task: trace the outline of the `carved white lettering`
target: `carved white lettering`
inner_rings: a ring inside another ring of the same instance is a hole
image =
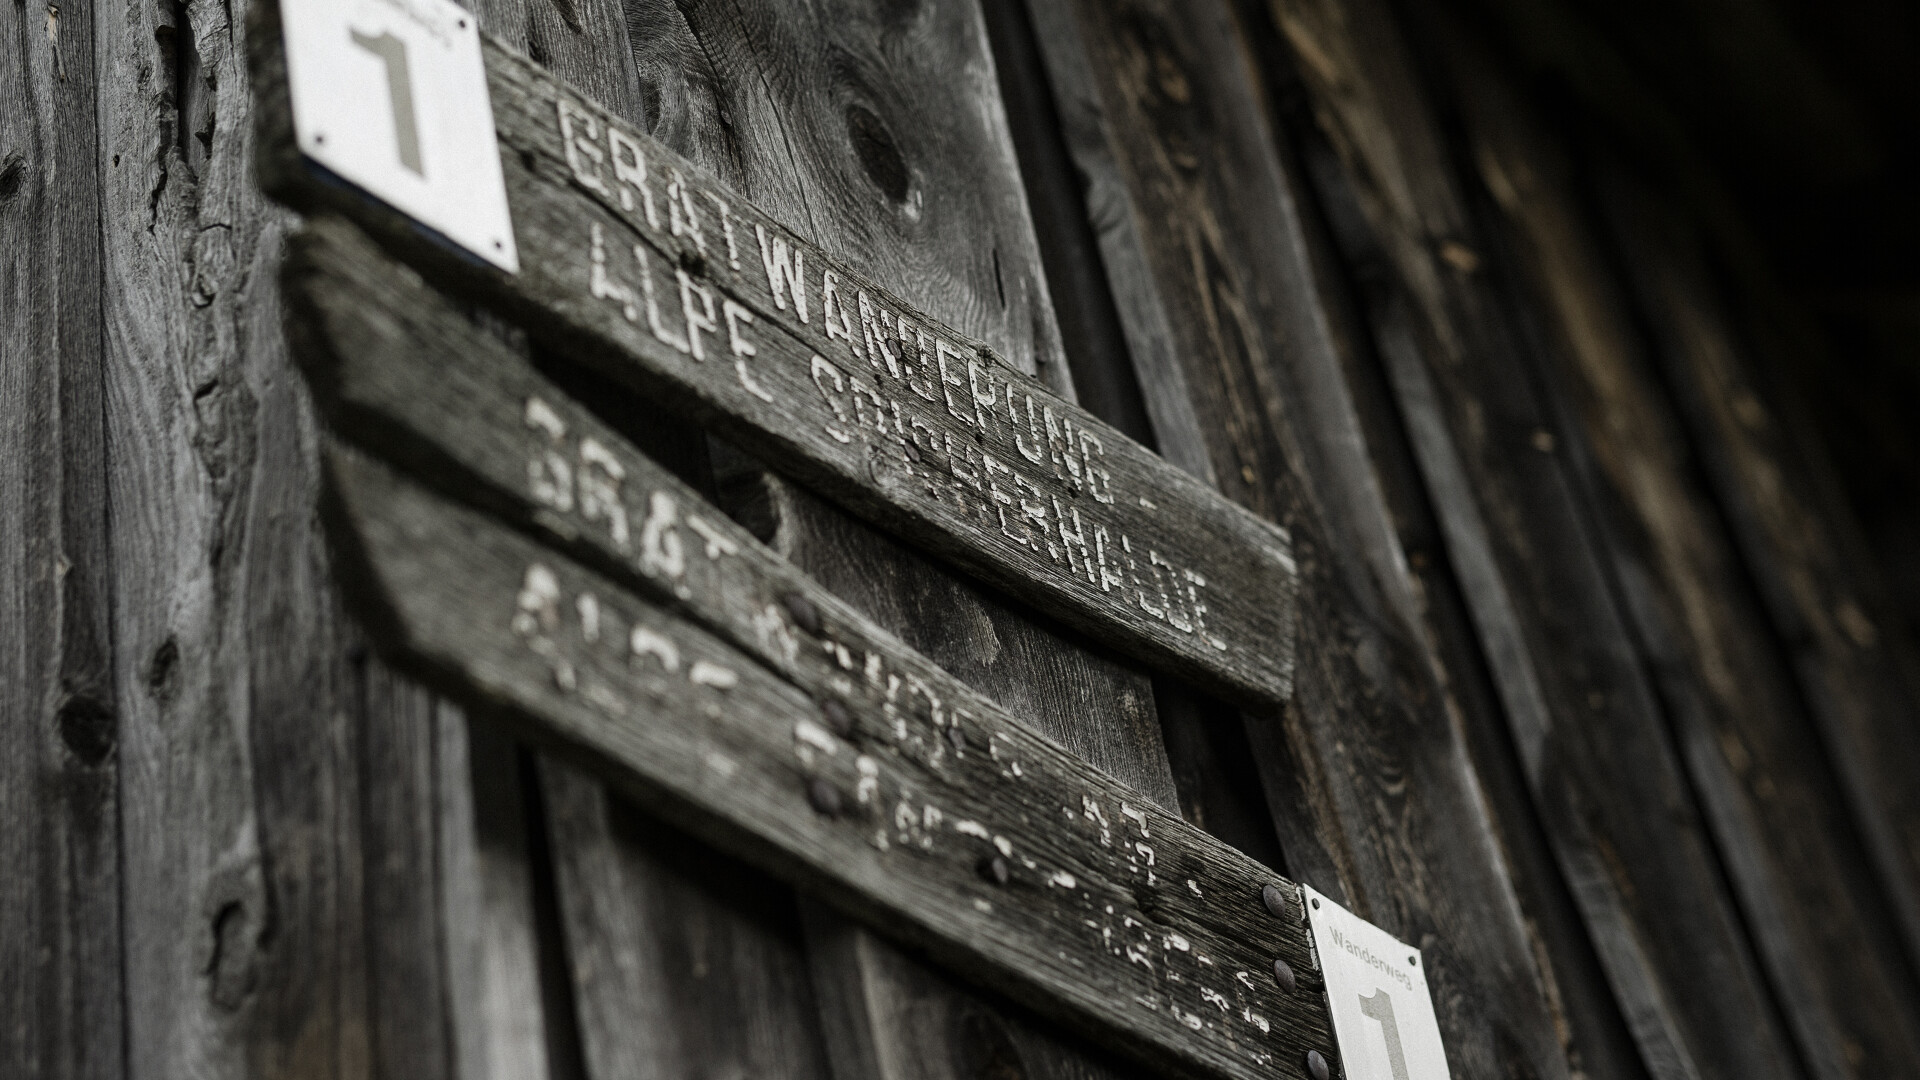
[[[808,322],[807,305],[803,281],[804,269],[804,251],[790,246],[784,238],[777,235],[770,241],[764,227],[756,223],[755,228],[770,292],[779,310],[787,310],[789,297],[797,316],[803,324]]]
[[[754,321],[750,311],[731,299],[724,299],[722,305],[728,336],[729,351],[734,358],[736,372],[742,387],[755,396],[767,402],[775,401],[773,395],[757,382],[749,371],[747,360],[759,354],[757,348],[745,335],[743,326]]]
[[[612,193],[600,173],[600,166],[605,162],[606,154],[598,145],[599,123],[591,114],[580,109],[564,97],[555,100],[565,157],[575,180],[588,189],[603,196],[612,197]],[[580,133],[576,132],[574,123],[577,118],[581,123]]]
[[[619,196],[623,209],[630,211],[634,208],[633,194],[639,192],[645,216],[650,226],[660,228],[659,218],[648,177],[644,155],[640,145],[613,125],[608,126],[608,136],[610,155]]]

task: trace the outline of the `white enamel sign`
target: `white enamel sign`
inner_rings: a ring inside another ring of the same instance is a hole
[[[486,261],[513,273],[519,270],[477,28],[473,16],[449,0],[281,0],[296,138],[304,155]]]
[[[1301,886],[1315,945],[1325,978],[1334,1027],[1346,1080],[1448,1080],[1449,1072],[1419,952],[1308,887]]]

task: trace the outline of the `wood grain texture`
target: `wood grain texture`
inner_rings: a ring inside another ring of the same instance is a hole
[[[817,599],[826,646],[786,656],[776,637],[749,651],[487,519],[407,484],[375,464],[342,451],[331,458],[327,517],[357,608],[388,654],[474,706],[503,709],[606,774],[656,812],[813,888],[853,913],[1041,1011],[1164,1066],[1207,1076],[1305,1075],[1304,1049],[1333,1050],[1302,926],[1265,914],[1257,896],[1276,876],[1156,808],[958,686],[822,593]],[[944,696],[943,711],[918,716],[886,699],[890,672]],[[1254,982],[1278,954],[1303,972],[1301,991],[1289,995]],[[676,582],[629,570],[622,577],[672,604]],[[853,725],[839,736],[809,717],[829,713],[822,700],[840,700]],[[737,602],[804,588],[790,580],[760,582]],[[736,573],[761,559],[744,546],[722,562]],[[997,850],[1008,873],[1004,886],[979,866]],[[869,664],[837,663],[860,646]],[[847,675],[871,672],[876,679],[862,690]]]
[[[805,1080],[830,1076],[791,887],[702,844],[653,816],[641,813],[592,774],[548,758],[540,767],[589,1076],[673,1079],[689,1076],[782,1076]]]
[[[1073,396],[1021,189],[977,13],[972,4],[914,5],[857,3],[763,5],[748,13],[731,4],[635,5],[635,12],[668,9],[650,17],[642,76],[662,105],[653,130],[677,152],[729,181],[786,224],[1033,374],[1066,398]],[[1145,793],[1165,791],[1165,769],[1145,679],[1031,621],[735,455],[721,454],[726,506],[751,518],[782,554],[974,687]],[[970,1077],[986,1070],[1017,1070],[1034,1077],[1104,1076],[1109,1070],[1038,1024],[993,1005],[828,909],[809,903],[803,920],[827,1044],[840,1080]],[[806,73],[776,80],[768,72]]]
[[[1615,280],[1575,198],[1571,163],[1470,51],[1454,49],[1481,175],[1507,215],[1558,346],[1540,354],[1560,370],[1543,372],[1547,389],[1561,396],[1569,425],[1585,437],[1566,448],[1589,487],[1633,624],[1657,678],[1681,748],[1748,926],[1810,1071],[1822,1076],[1899,1075],[1920,1067],[1920,997],[1861,840],[1792,680],[1792,667],[1768,633],[1769,622],[1745,576],[1739,554],[1691,467],[1686,436],[1634,329],[1629,296]]]
[[[1797,341],[1759,312],[1744,326],[1716,292],[1703,241],[1670,206],[1617,171],[1608,176],[1611,230],[1632,273],[1629,281],[1658,347],[1657,357],[1706,473],[1790,662],[1904,938],[1909,963],[1920,969],[1920,797],[1906,764],[1920,758],[1920,704],[1900,616],[1887,608],[1872,558],[1836,493],[1830,466],[1793,413],[1755,372],[1768,340]]]
[[[1594,527],[1555,448],[1566,439],[1528,376],[1510,311],[1490,278],[1498,265],[1480,240],[1430,104],[1384,5],[1277,1],[1269,6],[1299,58],[1326,130],[1344,160],[1347,191],[1330,195],[1358,206],[1343,248],[1362,283],[1378,347],[1461,580],[1540,815],[1648,1070],[1657,1076],[1785,1076],[1800,1067],[1724,883],[1709,834],[1615,592]]]
[[[284,1068],[297,1052],[316,1075],[366,1067],[361,957],[333,945],[362,931],[357,902],[338,887],[351,882],[358,843],[333,831],[335,816],[352,806],[351,723],[338,698],[344,663],[323,591],[317,537],[308,531],[314,474],[303,470],[305,418],[296,383],[287,379],[269,273],[282,219],[254,190],[245,164],[249,131],[244,58],[226,7],[139,6],[96,23],[108,356],[109,515],[113,530],[116,709],[122,720],[126,1050],[130,1075],[232,1077]],[[256,1047],[247,1021],[269,1013],[290,1039]],[[279,947],[269,964],[263,947],[274,885],[290,886],[276,912]],[[316,842],[290,844],[270,874],[263,849],[306,827]]]
[[[1551,977],[1542,981],[1570,1068],[1588,1076],[1638,1078],[1647,1073],[1535,806],[1532,782],[1514,746],[1499,694],[1484,659],[1473,614],[1448,554],[1445,536],[1379,358],[1353,282],[1343,266],[1331,234],[1365,232],[1358,208],[1352,201],[1327,197],[1344,170],[1314,117],[1289,54],[1276,29],[1269,27],[1260,48],[1275,81],[1273,115],[1287,133],[1289,175],[1316,180],[1301,186],[1303,208],[1312,205],[1310,244],[1351,390],[1421,601],[1430,641],[1460,715],[1464,739],[1499,838],[1540,966]]]
[[[589,1077],[772,1075],[802,1077],[823,1075],[813,1004],[805,986],[805,964],[792,914],[793,893],[780,882],[747,883],[760,900],[744,907],[725,893],[739,881],[702,880],[701,865],[670,856],[687,845],[662,838],[673,830],[644,822],[624,800],[607,792],[600,781],[561,762],[543,759],[536,771],[562,939],[547,946],[564,949],[582,1067]],[[565,5],[490,3],[482,6],[482,28],[518,45],[631,122],[642,121],[643,93],[622,4],[602,0]],[[598,401],[627,430],[651,425],[651,445],[677,436],[617,388]],[[496,1049],[493,1059],[510,1061],[518,1046],[535,1055],[534,1067],[565,1070],[565,1061],[547,1062],[545,1048],[530,1037]],[[528,1003],[502,999],[485,1033],[512,1029],[504,1022]],[[695,431],[677,433],[681,441],[704,438]]]
[[[456,313],[340,223],[322,222],[293,248],[286,288],[295,305],[297,350],[338,430],[461,492],[464,497],[675,607],[808,695],[745,745],[719,727],[711,737],[686,702],[662,701],[647,738],[718,747],[742,777],[737,808],[722,793],[659,776],[671,759],[622,765],[673,796],[669,816],[720,818],[754,833],[748,851],[775,846],[794,872],[846,889],[845,870],[782,838],[791,821],[770,832],[746,777],[798,772],[786,799],[805,800],[812,779],[839,785],[849,814],[869,821],[852,840],[868,861],[894,847],[947,848],[960,880],[979,886],[977,862],[997,857],[1024,886],[985,909],[1010,906],[1007,927],[1054,928],[1014,949],[1026,964],[1069,953],[1093,986],[1128,986],[1142,960],[1118,942],[1086,949],[1073,879],[1093,880],[1085,866],[1059,873],[1026,854],[1071,842],[1050,834],[1062,806],[1122,855],[1098,875],[1128,878],[1133,892],[1097,925],[1125,916],[1187,941],[1226,973],[1263,971],[1267,963],[1241,958],[1212,927],[1218,912],[1190,925],[1186,892],[1220,897],[1203,908],[1247,912],[1270,874],[1156,809],[1149,827],[1146,800],[1019,726],[1007,713],[900,643],[724,518],[585,410],[561,397],[513,354],[463,326]],[[923,895],[956,871],[917,863],[894,874],[936,876],[863,901],[952,952],[951,922],[980,937],[964,950],[972,965],[1008,966],[993,941],[1013,932],[947,894],[931,909]],[[1152,954],[1165,970],[1128,992],[1119,1013],[1151,1032],[1156,1012],[1176,1044],[1191,1034],[1181,1021],[1224,991],[1183,949]],[[362,466],[336,494],[349,503],[373,500],[351,516],[356,529],[397,527],[387,519],[425,498],[392,493],[373,466]],[[383,579],[361,609],[369,617],[391,618],[383,604],[420,614],[436,589],[381,569],[393,556],[374,552],[372,570]],[[426,643],[427,627],[386,623],[388,646],[457,670],[481,663],[449,642]],[[635,665],[654,655],[670,671],[695,670],[672,642],[634,635]],[[1244,1017],[1191,1035],[1197,1044],[1246,1042],[1261,1024]],[[619,757],[621,733],[575,729],[548,715],[570,739]],[[1191,858],[1236,871],[1200,878],[1178,868]],[[609,702],[630,688],[581,686],[584,700]],[[1048,897],[1042,913],[1027,912],[1027,886]],[[581,614],[583,641],[595,640],[598,614]],[[1003,970],[973,973],[998,984],[1018,980]],[[1249,998],[1234,1008],[1274,1010],[1277,1003]],[[1087,990],[1069,986],[1068,999],[1089,1010]],[[1260,1033],[1254,1052],[1283,1056]],[[1141,1017],[1135,996],[1162,1003]],[[559,673],[576,661],[549,654]],[[447,675],[465,685],[486,675]]]
[[[287,200],[351,212],[417,262],[511,308],[527,325],[615,376],[678,398],[700,418],[854,509],[1107,643],[1245,700],[1285,701],[1290,680],[1292,562],[1284,533],[1226,501],[1080,409],[797,236],[672,153],[491,41],[487,61],[523,268],[517,276],[483,271],[426,241],[393,214],[311,174],[270,118],[260,159],[263,181]],[[263,47],[258,76],[269,118],[285,101],[270,50]],[[641,163],[624,182],[613,172],[615,160]]]
[[[0,336],[0,868],[0,1074],[77,1080],[123,1076],[119,823],[120,725],[114,708],[103,407],[103,359],[92,10],[64,14],[19,4],[0,12],[0,322],[8,331]]]
[[[99,131],[89,174],[101,197],[99,301],[104,310],[106,519],[112,522],[113,712],[118,716],[126,1073],[134,1075],[358,1077],[388,1066],[431,1077],[450,1073],[440,916],[420,904],[437,893],[437,860],[421,858],[436,792],[420,789],[422,703],[353,657],[365,650],[335,606],[314,510],[318,476],[314,428],[303,388],[286,363],[273,272],[286,215],[265,203],[250,172],[251,117],[241,5],[198,3],[117,8],[91,25]]]
[[[1158,346],[1144,325],[1128,326],[1128,340],[1149,402],[1179,386],[1193,394],[1191,428],[1168,430],[1177,408],[1152,409],[1158,442],[1201,447],[1224,493],[1287,527],[1302,557],[1300,694],[1286,716],[1292,734],[1283,742],[1271,721],[1250,722],[1288,858],[1308,881],[1342,891],[1364,915],[1429,951],[1435,999],[1452,1068],[1468,1075],[1520,1071],[1539,1076],[1567,1075],[1544,985],[1553,977],[1538,964],[1451,700],[1429,641],[1432,632],[1344,372],[1326,295],[1266,118],[1258,82],[1239,52],[1245,39],[1226,5],[1032,5],[1076,161],[1118,199],[1088,203],[1115,293],[1142,298],[1134,322],[1166,326],[1171,345]],[[1303,758],[1324,781],[1297,817],[1285,773]]]

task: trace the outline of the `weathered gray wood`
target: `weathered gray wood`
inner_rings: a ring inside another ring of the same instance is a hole
[[[847,601],[1020,719],[1168,811],[1176,807],[1150,680],[1050,630],[770,473],[758,473],[763,502],[776,526],[768,541],[777,551]],[[840,1080],[970,1080],[982,1062],[999,1061],[1037,1080],[1116,1076],[1099,1051],[1019,1014],[1005,1011],[901,954],[899,948],[829,911],[810,904],[805,919],[813,971]]]
[[[586,1060],[590,1076],[666,1080],[688,1076],[773,1076],[822,1080],[829,1075],[808,978],[810,956],[802,949],[791,888],[700,844],[655,818],[640,814],[596,778],[558,760],[546,759],[541,774]]]
[[[1326,128],[1345,163],[1345,176],[1328,177],[1330,197],[1357,203],[1357,231],[1341,238],[1362,282],[1377,345],[1470,606],[1535,803],[1648,1070],[1658,1076],[1781,1077],[1797,1070],[1796,1055],[1756,963],[1610,578],[1592,524],[1554,447],[1564,440],[1530,380],[1505,302],[1488,281],[1495,254],[1479,242],[1440,129],[1386,6],[1365,1],[1272,0],[1269,5],[1300,60]]]
[[[1607,175],[1610,225],[1633,273],[1629,282],[1654,336],[1659,362],[1770,618],[1784,646],[1905,941],[1909,963],[1920,969],[1920,786],[1913,783],[1911,763],[1920,759],[1920,691],[1902,669],[1902,652],[1911,653],[1899,614],[1889,609],[1875,569],[1848,511],[1834,505],[1832,474],[1809,436],[1755,374],[1755,358],[1774,329],[1762,326],[1743,334],[1718,299],[1697,233],[1657,197],[1616,172]]]
[[[102,330],[92,11],[14,5],[0,12],[0,327],[0,496],[0,1075],[103,1080],[123,1076],[118,784],[122,762],[113,686],[103,412]]]
[[[1116,294],[1127,295],[1127,335],[1149,404],[1178,392],[1191,400],[1149,409],[1160,444],[1193,446],[1228,496],[1287,526],[1301,555],[1300,668],[1286,739],[1257,721],[1250,731],[1291,870],[1428,951],[1436,1004],[1451,1065],[1460,1074],[1567,1075],[1566,1054],[1553,1035],[1552,970],[1542,970],[1457,720],[1458,709],[1431,643],[1435,631],[1397,535],[1403,506],[1390,506],[1345,371],[1322,271],[1312,263],[1294,191],[1285,175],[1254,73],[1241,59],[1247,38],[1226,4],[1033,4],[1031,11],[1075,162],[1091,177],[1087,205]],[[1295,805],[1302,772],[1316,779],[1303,807]]]
[[[1705,487],[1694,481],[1683,432],[1633,329],[1626,293],[1614,280],[1573,195],[1570,164],[1477,55],[1451,49],[1482,176],[1510,221],[1558,338],[1545,384],[1565,397],[1568,420],[1585,438],[1566,448],[1603,505],[1596,507],[1631,617],[1658,678],[1681,748],[1748,926],[1809,1069],[1820,1076],[1899,1075],[1920,1067],[1920,997],[1835,778],[1827,771],[1816,734],[1792,683],[1789,664],[1767,632],[1767,620]]]
[[[97,72],[70,67],[67,86],[96,86],[98,131],[88,178],[102,199],[97,290],[105,315],[106,520],[119,524],[112,534],[113,712],[118,716],[125,1029],[116,1036],[130,1075],[225,1077],[280,1075],[360,1077],[389,1064],[441,1075],[448,1043],[433,914],[413,905],[436,894],[435,861],[411,858],[422,846],[418,758],[376,752],[408,745],[422,714],[413,694],[361,691],[355,635],[336,610],[313,508],[319,467],[305,392],[285,360],[273,272],[284,215],[259,196],[250,168],[251,117],[241,25],[246,5],[194,4],[128,6],[93,20],[89,11],[19,8],[35,36],[65,24],[71,41],[91,41]],[[88,196],[76,185],[59,199],[76,207]],[[403,816],[369,823],[370,806]]]
[[[1002,111],[992,87],[994,67],[972,2],[901,6],[869,0],[742,6],[721,3],[640,3],[629,10],[647,21],[642,77],[658,89],[654,131],[669,147],[730,182],[785,225],[1071,398],[1067,372]],[[747,461],[722,452],[722,506],[748,514],[773,547],[836,593],[975,688],[1144,793],[1158,794],[1167,781],[1146,679],[1014,611]],[[824,1031],[839,1080],[969,1080],[983,1068],[1018,1069],[1037,1080],[1102,1074],[1091,1053],[1064,1045],[1039,1024],[1000,1010],[831,910],[807,902],[803,922]]]
[[[282,218],[259,197],[244,166],[249,131],[244,59],[226,7],[203,5],[132,7],[95,23],[107,351],[116,698],[122,733],[122,853],[127,1067],[130,1075],[235,1077],[302,1052],[315,1074],[365,1068],[366,1054],[360,957],[331,943],[361,930],[357,905],[343,892],[358,845],[330,840],[273,863],[281,884],[293,886],[274,911],[280,945],[271,971],[262,963],[270,890],[262,846],[283,842],[282,828],[308,825],[329,836],[329,817],[350,804],[351,729],[334,696],[342,666],[317,572],[321,555],[309,530],[313,474],[301,472],[303,418],[297,385],[286,378],[267,266]],[[271,1014],[288,1038],[277,1045],[252,1047],[244,1021],[255,1011]],[[269,755],[293,749],[281,738],[298,728],[303,747],[256,773],[255,736]],[[304,758],[310,775],[296,785],[282,768]],[[255,793],[280,804],[263,811]]]
[[[1455,698],[1466,745],[1491,814],[1534,949],[1547,978],[1542,982],[1570,1068],[1591,1076],[1639,1080],[1647,1072],[1535,806],[1531,780],[1516,751],[1497,688],[1486,665],[1462,582],[1450,562],[1443,527],[1437,518],[1392,392],[1370,343],[1371,334],[1329,234],[1366,232],[1354,201],[1329,196],[1338,183],[1307,184],[1306,177],[1337,177],[1343,169],[1318,125],[1278,30],[1268,27],[1272,37],[1262,44],[1270,73],[1287,80],[1273,89],[1275,119],[1288,133],[1288,172],[1297,179],[1302,205],[1315,208],[1311,239],[1320,281],[1325,285],[1347,377],[1412,574],[1418,585],[1431,646],[1447,676],[1446,691]]]
[[[855,509],[1104,641],[1245,700],[1285,701],[1290,670],[1292,564],[1285,533],[1225,501],[1145,449],[795,235],[661,146],[490,40],[487,61],[522,266],[517,277],[489,271],[423,240],[411,226],[352,192],[314,177],[285,136],[285,92],[268,45],[256,65],[264,116],[261,176],[268,188],[301,207],[330,206],[347,211],[426,267],[513,309],[536,335],[549,336],[616,376],[674,395],[719,429]],[[644,162],[630,182],[613,173],[613,159]]]
[[[699,1074],[804,1077],[824,1075],[794,920],[764,917],[794,903],[790,888],[760,881],[749,888],[764,896],[765,909],[744,907],[724,894],[729,882],[704,880],[647,838],[653,830],[619,827],[636,816],[620,799],[610,798],[599,781],[558,762],[543,761],[538,770],[544,825],[583,1067],[589,1077],[678,1077]],[[627,120],[641,120],[641,94],[621,3],[587,0],[565,6],[495,2],[481,5],[481,27],[519,45]],[[633,399],[602,393],[596,399],[610,414],[626,414]],[[618,415],[629,431],[647,420]],[[673,437],[655,430],[650,446]],[[490,1022],[483,1031],[498,1033],[504,1026]]]
[[[1125,1030],[1165,1059],[1242,1073],[1257,1054],[1279,1060],[1305,1052],[1320,1005],[1249,986],[1272,962],[1257,951],[1305,948],[1299,926],[1259,913],[1258,891],[1275,877],[1037,736],[787,564],[583,409],[557,394],[510,351],[482,335],[344,223],[320,221],[293,247],[286,275],[299,353],[337,428],[673,606],[732,645],[693,646],[707,635],[629,602],[619,625],[658,625],[666,641],[621,632],[619,656],[632,648],[639,671],[656,662],[674,673],[670,691],[705,669],[708,685],[730,678],[697,666],[699,650],[770,701],[758,728],[660,688],[654,676],[551,695],[604,658],[560,656],[554,627],[520,643],[506,626],[468,625],[474,648],[442,637],[444,604],[477,614],[459,571],[435,585],[397,549],[400,513],[467,523],[473,519],[398,486],[374,466],[338,460],[335,496],[349,509],[337,542],[363,580],[362,612],[390,647],[463,693],[542,714],[552,737],[596,749],[658,810],[711,834],[723,821],[731,844],[841,894],[839,899],[1042,1009]],[[656,695],[642,730],[582,710],[608,693]],[[819,832],[807,799],[833,799],[866,825]],[[546,674],[505,684],[486,672],[515,652]],[[983,883],[978,863],[998,858],[1014,882],[1004,894]],[[516,594],[543,603],[544,577],[508,588],[502,618],[512,617]],[[1181,1020],[1202,1006],[1230,1013],[1194,1032]],[[1094,847],[1056,835],[1064,809]],[[1124,934],[1157,925],[1150,958]],[[429,546],[473,526],[440,523]],[[729,709],[747,709],[756,699],[729,689]],[[814,780],[838,786],[831,798],[808,790]],[[527,541],[486,540],[521,552]],[[579,614],[585,636],[600,615]]]
[[[1224,1076],[1305,1075],[1305,1050],[1333,1051],[1302,926],[1264,912],[1259,890],[1272,883],[1299,901],[1291,884],[1177,820],[1001,713],[817,589],[821,633],[803,648],[772,597],[805,592],[804,578],[736,540],[737,557],[717,550],[714,570],[693,570],[705,553],[687,550],[689,581],[628,569],[632,583],[695,608],[698,581],[717,570],[750,580],[697,606],[741,609],[716,628],[765,612],[768,638],[741,648],[490,520],[413,486],[346,450],[331,456],[327,514],[338,566],[383,649],[454,696],[520,716],[532,731],[594,766],[656,812],[811,888],[976,979],[1146,1059],[1190,1072]],[[1278,955],[1306,974],[1292,995],[1257,981]],[[913,710],[938,695],[938,711]],[[765,579],[748,571],[766,560]]]

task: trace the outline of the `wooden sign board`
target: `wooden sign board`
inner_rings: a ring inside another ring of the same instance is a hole
[[[751,204],[526,60],[483,38],[484,60],[518,255],[519,273],[510,273],[439,241],[410,219],[311,165],[295,141],[274,4],[261,4],[253,41],[261,182],[297,209],[342,211],[437,283],[507,309],[529,330],[617,378],[677,400],[724,436],[844,505],[1099,640],[1242,704],[1266,709],[1289,698],[1293,656],[1295,572],[1288,536],[1006,363],[793,235]]]
[[[1305,1076],[1308,1051],[1332,1057],[1333,1035],[1297,888],[1040,736],[814,583],[572,400],[344,221],[321,219],[293,241],[283,279],[294,349],[334,433],[440,489],[343,448],[330,452],[325,517],[347,598],[386,656],[467,704],[519,718],[535,733],[577,755],[658,813],[795,880],[968,975],[1161,1067],[1221,1077]],[[1277,959],[1299,975],[1283,989],[1274,972]]]

